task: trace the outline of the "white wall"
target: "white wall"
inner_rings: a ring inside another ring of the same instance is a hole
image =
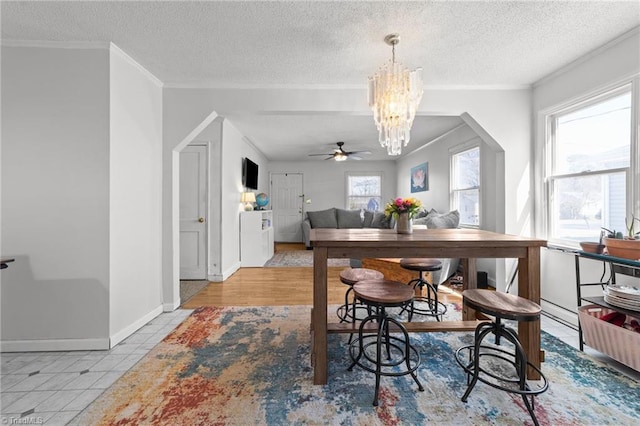
[[[397,165],[398,181],[397,194],[401,197],[414,197],[420,200],[428,211],[433,208],[441,212],[446,212],[450,210],[449,186],[450,182],[450,150],[477,137],[477,134],[465,125],[450,133],[438,141],[409,154],[399,160]],[[411,193],[410,173],[412,167],[428,162],[428,171],[429,189],[424,192]]]
[[[542,186],[544,159],[544,117],[545,111],[583,97],[597,90],[606,88],[615,83],[627,81],[640,73],[640,32],[636,29],[620,39],[601,48],[537,83],[533,92],[533,101],[536,123],[535,147],[536,171],[536,181],[541,183],[536,187],[536,199],[542,200],[543,194]],[[542,257],[541,295],[543,300],[543,309],[569,321],[576,322],[576,307],[575,270],[574,257],[558,251],[546,250]],[[587,278],[599,278],[602,272],[601,265],[596,262],[587,262],[582,270]],[[536,206],[537,221],[540,225],[537,230],[540,237],[545,237],[545,231],[542,225],[545,211],[539,202]],[[640,185],[636,184],[635,191],[640,190]],[[636,176],[635,182],[640,181]],[[640,153],[640,146],[636,151]]]
[[[221,267],[222,275],[226,277],[236,271],[240,266],[240,240],[239,236],[240,226],[240,212],[244,210],[240,198],[244,189],[242,185],[242,155],[245,143],[242,135],[227,119],[222,122],[222,177],[221,186],[222,190],[221,209],[222,226],[221,235],[221,242],[222,246]]]
[[[382,173],[382,200],[383,204],[396,195],[395,191],[396,185],[396,162],[392,160],[386,161],[347,161],[341,162],[318,160],[320,161],[286,162],[269,162],[268,167],[269,172],[299,172],[303,174],[303,182],[304,200],[311,199],[311,204],[303,204],[304,211],[314,211],[323,210],[334,207],[339,208],[346,208],[346,191],[347,187],[346,180],[347,172],[369,172]]]
[[[480,170],[481,180],[480,200],[481,212],[481,221],[480,228],[501,233],[505,223],[497,223],[503,218],[496,214],[496,210],[504,210],[504,201],[503,194],[497,193],[497,188],[503,187],[497,181],[504,183],[504,175],[498,175],[495,170],[503,170],[496,165],[503,156],[503,151],[495,152],[497,148],[487,143],[473,130],[468,125],[464,125],[447,134],[437,141],[409,154],[398,161],[398,196],[405,197],[414,197],[420,200],[426,210],[435,209],[440,212],[448,212],[450,208],[450,159],[451,151],[478,145],[481,152]],[[490,284],[495,287],[497,285],[503,290],[505,286],[504,261],[493,259],[479,259],[478,264],[478,270],[488,272]],[[411,193],[410,178],[412,168],[424,162],[428,163],[429,190],[424,192]]]
[[[504,212],[498,212],[504,215],[504,232],[517,235],[530,236],[533,231],[533,191],[532,184],[533,172],[531,152],[532,133],[531,118],[531,90],[527,89],[499,90],[435,90],[429,93],[425,92],[426,102],[433,105],[430,109],[456,112],[460,115],[471,117],[474,123],[468,123],[476,133],[481,134],[485,142],[491,139],[504,150],[505,177],[504,198]],[[470,125],[477,124],[477,128]]]
[[[98,349],[108,347],[109,257],[109,57],[107,49],[62,49],[2,46],[2,255],[17,258],[10,268],[3,270],[1,288],[2,350]]]
[[[162,311],[161,261],[162,133],[162,84],[116,47],[112,46],[110,50],[110,163],[109,257],[110,263],[109,274],[110,278],[109,295],[110,302],[109,327],[112,345],[116,344]]]

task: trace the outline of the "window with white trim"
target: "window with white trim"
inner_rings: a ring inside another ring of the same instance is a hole
[[[604,93],[550,114],[546,116],[547,136],[546,196],[547,200],[547,238],[552,242],[571,246],[581,241],[598,241],[602,228],[624,232],[625,228],[624,219],[629,215],[630,197],[629,185],[631,162],[632,120],[632,85],[625,85],[615,90]]]
[[[365,173],[353,173],[347,173],[347,192],[346,209],[364,209],[374,211],[380,211],[383,209],[382,200],[382,174],[369,172]]]
[[[457,209],[460,213],[460,225],[470,227],[478,227],[480,223],[480,146],[475,147],[451,154],[451,197],[450,202],[452,210]]]

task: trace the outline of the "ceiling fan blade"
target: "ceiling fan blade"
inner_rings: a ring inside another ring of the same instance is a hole
[[[369,155],[372,153],[369,151],[347,151],[343,149],[344,142],[337,142],[338,148],[334,148],[332,153],[324,153],[308,154],[308,156],[327,156],[326,160],[330,160],[334,159],[338,161],[349,159],[359,160],[363,159],[358,155]],[[355,157],[354,154],[358,154]]]

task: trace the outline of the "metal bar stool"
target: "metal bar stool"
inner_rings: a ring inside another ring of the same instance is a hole
[[[526,354],[520,342],[516,331],[502,324],[501,319],[520,321],[535,321],[539,319],[541,309],[539,305],[527,299],[514,295],[488,290],[474,289],[463,291],[463,303],[471,308],[496,318],[493,322],[484,322],[478,325],[475,331],[474,345],[465,346],[456,351],[456,359],[458,363],[467,373],[467,381],[468,387],[461,400],[465,402],[478,380],[500,390],[521,395],[528,411],[535,425],[539,425],[534,412],[534,396],[545,392],[548,388],[548,381],[539,369],[528,362]],[[497,344],[501,337],[513,344],[514,350],[506,350],[496,345],[492,346],[482,345],[483,340],[490,334],[495,334]],[[540,373],[541,381],[540,385],[534,389],[526,380],[527,365]],[[481,363],[481,358],[503,364],[509,365],[514,368],[500,368],[500,375],[489,370],[491,363]]]
[[[420,391],[425,391],[415,372],[420,364],[420,357],[416,349],[410,343],[408,334],[402,323],[386,315],[386,308],[393,307],[401,307],[407,305],[413,298],[414,293],[411,287],[395,281],[381,280],[361,280],[352,286],[356,298],[366,305],[375,309],[375,313],[367,317],[361,322],[357,339],[350,344],[350,355],[353,361],[347,371],[351,371],[355,365],[375,374],[376,380],[373,405],[378,406],[378,394],[381,376],[400,376],[410,374],[418,386]],[[377,323],[377,334],[365,334],[364,330],[368,324]],[[391,335],[391,333],[402,333],[400,337]],[[383,361],[383,350],[387,354]]]
[[[344,304],[338,307],[336,313],[341,322],[348,322],[350,319],[353,324],[357,320],[357,308],[367,308],[363,305],[358,306],[357,299],[354,295],[353,301],[349,301],[349,296],[353,291],[353,285],[358,282],[364,280],[380,280],[384,279],[383,273],[372,269],[362,268],[347,268],[340,272],[340,281],[349,287],[345,293],[345,300]],[[368,315],[370,315],[370,311],[368,311]]]
[[[438,294],[437,289],[438,285],[428,281],[424,276],[424,272],[434,272],[442,269],[442,264],[438,259],[418,258],[403,258],[400,262],[401,267],[405,269],[419,272],[419,277],[410,281],[407,285],[413,286],[414,290],[419,289],[421,294],[424,287],[427,287],[427,297],[416,296],[407,309],[409,313],[408,321],[412,321],[413,315],[416,314],[435,317],[440,322],[447,309],[446,305],[438,301]]]

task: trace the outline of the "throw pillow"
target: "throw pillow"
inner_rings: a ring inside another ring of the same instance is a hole
[[[413,224],[416,225],[427,225],[427,220],[426,218],[430,215],[434,214],[439,215],[438,211],[432,208],[432,209],[428,211],[424,210],[420,211],[415,217],[414,215]]]
[[[374,212],[373,217],[371,225],[372,228],[376,228],[385,229],[390,228],[390,216],[389,218],[385,217],[384,213],[380,212]]]
[[[450,212],[442,214],[436,213],[430,213],[425,219],[427,227],[432,229],[437,228],[446,228],[448,229],[457,228],[459,225],[460,216],[458,211],[456,210]]]
[[[336,209],[337,221],[337,227],[341,229],[358,228],[362,228],[363,225],[362,220],[360,213],[360,210],[352,210]]]
[[[418,219],[426,217],[431,212],[424,210],[426,209],[422,209],[416,214],[415,214],[413,218],[415,224],[415,220]],[[433,212],[433,209],[432,210]]]
[[[415,218],[413,220],[413,225],[427,225],[427,217],[425,216],[417,218]]]
[[[367,210],[364,210],[364,215],[363,226],[364,228],[368,228],[372,227],[372,223],[374,215],[375,212]]]
[[[337,221],[336,217],[335,208],[331,208],[326,210],[320,211],[310,211],[306,213],[308,217],[312,228],[337,228]]]

